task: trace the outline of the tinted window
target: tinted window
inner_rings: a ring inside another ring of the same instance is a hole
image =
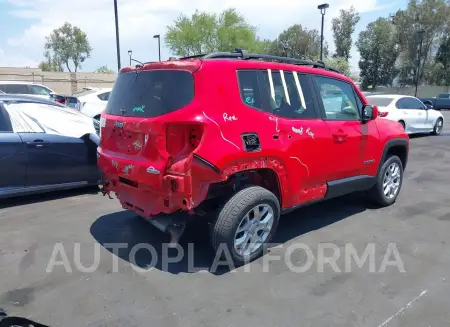
[[[166,70],[155,70],[151,71],[132,72],[120,74],[117,78],[106,107],[106,113],[121,116],[148,117],[154,117],[169,113],[182,108],[189,104],[193,99],[194,95],[194,82],[192,74],[186,71]]]
[[[396,107],[400,109],[424,109],[424,105],[418,100],[413,98],[402,98],[396,103]]]
[[[360,118],[359,110],[355,94],[352,85],[346,82],[331,78],[319,76],[313,76],[314,79],[318,87],[325,112],[326,119],[335,120],[359,120]]]
[[[2,89],[5,93],[16,94],[29,94],[30,92],[27,85],[25,84],[6,84],[1,86],[4,88]]]
[[[278,116],[288,118],[315,118],[316,116],[307,84],[307,78],[305,75],[287,71],[257,70],[251,70],[247,71],[243,70],[238,72],[239,83],[242,101],[252,107],[266,111]]]
[[[47,89],[43,87],[35,85],[29,85],[30,91],[31,89],[31,94],[40,95],[48,95],[52,92]]]
[[[440,98],[450,98],[450,93],[445,93],[443,94],[439,94],[438,98],[439,97]]]
[[[256,70],[243,70],[238,72],[238,77],[241,97],[242,101],[247,105],[257,109],[263,110],[262,99],[259,88],[258,76],[260,75],[260,72]]]
[[[0,107],[0,132],[11,132],[12,130],[11,122],[7,111]],[[1,103],[0,105],[1,107]]]
[[[393,101],[393,98],[383,97],[367,97],[367,100],[369,104],[378,106],[385,107],[389,106]]]
[[[109,97],[111,92],[107,92],[97,95],[98,98],[103,101],[108,101]]]

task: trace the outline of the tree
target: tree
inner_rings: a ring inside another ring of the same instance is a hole
[[[450,86],[450,36],[447,32],[447,34],[442,40],[440,45],[435,59],[437,64],[438,70],[436,75],[438,79],[435,84]]]
[[[231,51],[237,48],[242,48],[252,52],[260,51],[267,47],[267,41],[260,40],[256,34],[256,28],[247,23],[243,15],[239,14],[235,9],[231,8],[224,11],[219,15],[211,13],[197,11],[190,17],[182,15],[175,20],[173,24],[167,27],[168,29],[164,39],[166,44],[173,53],[178,56],[189,56],[203,54],[220,51]]]
[[[346,58],[342,57],[334,57],[330,58],[324,58],[324,63],[330,67],[335,69],[338,70],[345,75],[350,77],[351,72],[350,71],[350,67],[349,63]]]
[[[445,0],[409,0],[407,9],[396,13],[394,18],[394,22],[397,28],[398,41],[403,59],[400,64],[400,83],[404,85],[412,85],[417,78],[417,74],[423,75],[424,67],[433,68],[429,63],[433,61],[434,53],[433,48],[437,45],[445,33],[449,21],[450,11],[450,4]],[[417,71],[420,40],[422,39],[421,65]],[[422,38],[419,33],[420,29],[424,31]]]
[[[292,26],[280,33],[276,40],[272,42],[268,49],[268,52],[273,55],[292,57],[302,59],[309,59],[318,58],[320,54],[320,46],[321,38],[318,30],[315,29],[309,30],[298,23]],[[328,47],[326,43],[324,45],[324,56],[328,56]]]
[[[41,61],[39,65],[38,64],[38,68],[45,72],[58,72],[62,71],[59,67],[55,65],[50,61]]]
[[[100,67],[95,70],[96,73],[114,73],[114,71],[110,69],[105,65],[104,65]]]
[[[360,33],[356,45],[360,54],[359,64],[361,80],[361,87],[366,90],[370,85],[373,88],[380,85],[391,85],[398,72],[395,66],[398,57],[399,51],[396,41],[396,35],[395,28],[389,20],[384,18],[379,18],[374,22],[368,24],[367,28]]]
[[[436,53],[435,60],[430,62],[426,63],[423,69],[423,81],[429,84],[450,86],[450,37],[447,33],[447,35],[443,37]]]
[[[70,73],[72,71],[69,64],[71,60],[75,71],[82,67],[82,63],[88,58],[89,58],[93,48],[90,45],[86,34],[81,29],[66,22],[60,27],[56,29],[46,38],[45,49],[45,57],[57,63],[64,64]]]
[[[348,10],[340,10],[340,16],[332,19],[332,28],[336,52],[335,56],[343,58],[348,61],[350,57],[350,52],[352,44],[352,36],[355,30],[355,26],[360,21],[360,17],[353,6]]]

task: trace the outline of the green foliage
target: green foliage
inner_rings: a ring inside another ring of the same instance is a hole
[[[43,61],[39,64],[38,68],[45,72],[59,72],[63,71],[61,67],[57,65],[56,65],[50,61]]]
[[[335,56],[336,57],[328,58],[324,58],[324,60],[325,64],[334,69],[338,70],[343,74],[349,77],[350,77],[351,74],[350,67],[349,63],[347,59],[343,57],[339,57]]]
[[[231,51],[237,48],[244,48],[249,51],[258,51],[263,50],[267,45],[267,41],[263,41],[258,38],[256,34],[256,28],[247,23],[243,15],[239,14],[235,9],[227,9],[219,15],[211,13],[197,11],[190,17],[182,15],[169,27],[165,37],[165,42],[171,51],[178,56],[189,56],[214,52],[219,51]]]
[[[348,61],[350,57],[350,52],[352,44],[352,36],[354,32],[356,24],[360,21],[360,17],[353,6],[348,10],[340,10],[340,16],[332,19],[332,28],[335,46],[336,48],[336,56],[346,58],[344,59]]]
[[[89,58],[93,48],[90,45],[86,34],[81,29],[66,22],[66,23],[52,32],[46,39],[44,56],[48,59],[48,61],[53,63],[60,67],[64,64],[70,73],[72,71],[69,64],[71,61],[75,72],[81,67],[83,62],[88,58]]]
[[[321,39],[319,31],[315,29],[309,30],[301,25],[299,23],[291,26],[287,29],[280,33],[276,40],[271,43],[268,49],[269,54],[281,56],[285,56],[303,59],[310,59],[319,57],[320,53],[320,43]],[[324,43],[324,56],[328,56],[328,47],[326,43]]]
[[[114,73],[114,71],[110,69],[105,65],[104,65],[100,67],[95,70],[95,73]]]
[[[374,22],[368,24],[367,28],[360,33],[356,45],[361,57],[359,63],[362,89],[366,89],[370,86],[374,87],[381,85],[391,85],[397,74],[395,64],[399,54],[399,50],[396,41],[396,37],[395,28],[391,22],[384,18],[379,18]]]
[[[397,38],[403,58],[400,69],[400,83],[404,85],[412,85],[416,79],[420,44],[422,41],[422,50],[419,56],[422,58],[419,71],[421,78],[424,73],[424,66],[428,69],[434,70],[432,63],[434,54],[433,48],[440,43],[440,40],[444,35],[450,19],[450,5],[447,0],[409,0],[406,10],[400,11],[396,13],[394,22],[397,28]],[[422,29],[424,34],[419,33]]]

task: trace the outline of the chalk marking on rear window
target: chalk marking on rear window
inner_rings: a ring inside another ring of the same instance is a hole
[[[272,71],[271,69],[267,69],[269,82],[270,87],[270,91],[272,99],[275,101],[275,93],[274,86],[272,78]]]
[[[143,105],[139,106],[137,106],[132,109],[133,112],[144,112],[144,110],[145,106]]]
[[[280,74],[283,88],[287,103],[290,105],[291,104],[289,94],[288,92],[283,70],[280,70]]]
[[[301,99],[301,101],[303,108],[307,109],[306,107],[306,103],[305,101],[303,92],[298,78],[297,72],[293,72],[295,83],[299,94]]]

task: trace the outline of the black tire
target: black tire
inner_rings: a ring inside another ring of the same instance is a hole
[[[433,131],[431,134],[434,135],[440,135],[443,129],[443,120],[442,118],[438,118],[434,126]],[[441,126],[439,126],[439,121],[441,124]]]
[[[405,131],[406,127],[406,126],[404,121],[399,121],[399,122],[402,126]]]
[[[376,184],[367,192],[369,200],[380,206],[384,207],[392,205],[396,200],[401,190],[403,181],[404,171],[403,164],[398,156],[393,155],[388,157],[382,165],[376,178]],[[400,177],[399,186],[397,192],[394,197],[390,198],[384,194],[383,183],[384,177],[389,167],[392,163],[396,163],[400,168]]]
[[[253,208],[259,205],[265,204],[271,206],[273,213],[273,219],[272,227],[264,244],[268,244],[276,231],[280,216],[280,205],[276,196],[265,188],[258,186],[248,186],[235,194],[230,198],[225,203],[218,211],[216,218],[211,224],[210,234],[211,242],[216,252],[220,251],[223,256],[223,251],[227,252],[226,255],[231,255],[233,265],[237,267],[252,261],[260,256],[264,250],[264,245],[254,252],[247,256],[240,255],[235,249],[234,244],[235,235],[238,228],[246,214]]]

